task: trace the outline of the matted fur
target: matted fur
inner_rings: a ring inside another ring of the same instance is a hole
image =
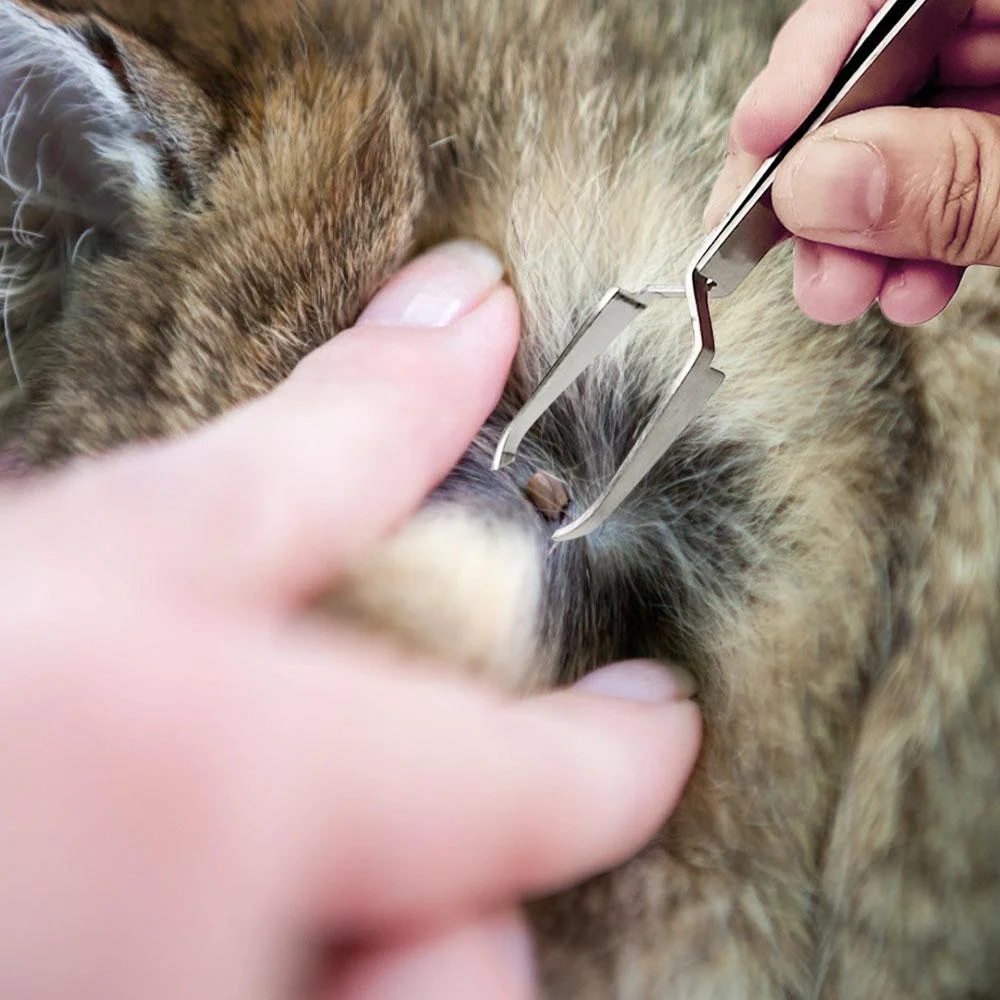
[[[129,227],[112,227],[102,253],[68,264],[53,315],[13,329],[27,384],[2,419],[7,446],[41,467],[138,438],[176,434],[276,384],[308,350],[346,327],[398,263],[421,246],[450,234],[480,238],[504,255],[526,317],[523,344],[499,411],[424,513],[360,567],[330,606],[513,689],[560,684],[613,657],[652,656],[682,661],[699,676],[708,737],[698,769],[678,812],[647,851],[618,871],[534,909],[549,1000],[970,1000],[1000,995],[1000,682],[997,677],[1000,498],[1000,347],[995,278],[978,272],[943,319],[918,331],[897,330],[875,315],[842,329],[818,328],[793,308],[787,262],[780,254],[717,310],[719,365],[730,376],[714,400],[611,523],[591,539],[550,549],[550,525],[524,497],[528,477],[541,470],[563,480],[578,512],[612,472],[674,375],[688,337],[685,310],[658,304],[540,422],[511,473],[493,476],[487,462],[500,429],[607,286],[674,280],[700,233],[700,212],[722,151],[727,116],[792,4],[775,0],[243,0],[112,0],[35,5],[0,0],[0,16],[54,17],[68,47],[83,42],[143,123],[137,139],[157,156],[159,183],[127,187]]]

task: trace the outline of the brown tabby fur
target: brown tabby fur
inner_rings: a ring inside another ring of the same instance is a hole
[[[683,805],[652,846],[624,868],[534,909],[547,995],[552,1000],[957,1000],[1000,996],[1000,342],[993,276],[971,274],[961,299],[935,325],[903,332],[874,315],[845,329],[819,329],[795,311],[781,254],[718,311],[719,366],[730,376],[715,400],[613,522],[592,539],[549,550],[550,523],[525,499],[526,481],[539,470],[562,479],[577,511],[614,469],[675,370],[688,336],[683,311],[660,305],[542,421],[510,476],[486,471],[498,430],[605,287],[673,280],[700,233],[700,212],[722,148],[727,116],[792,3],[783,0],[76,0],[40,6],[1,0],[0,12],[27,8],[77,34],[117,79],[143,126],[121,139],[125,160],[152,156],[158,182],[139,186],[121,166],[108,169],[125,210],[51,285],[42,305],[10,299],[8,313],[28,392],[10,394],[0,429],[10,448],[40,466],[135,439],[177,434],[276,384],[306,352],[344,328],[395,267],[418,247],[448,235],[474,236],[502,252],[524,308],[525,342],[498,413],[423,515],[362,565],[332,603],[419,648],[445,654],[508,687],[560,684],[613,657],[652,656],[681,661],[699,676],[708,737]]]

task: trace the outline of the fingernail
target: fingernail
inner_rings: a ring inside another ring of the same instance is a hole
[[[711,191],[703,213],[703,222],[707,230],[715,229],[724,215],[731,201],[732,190],[731,175],[732,171],[730,159],[728,157]]]
[[[694,676],[682,668],[657,664],[649,661],[628,661],[603,668],[588,674],[575,685],[576,689],[592,694],[651,704],[686,701],[696,694],[698,686]]]
[[[703,215],[703,221],[706,228],[712,230],[718,226],[738,195],[742,187],[738,154],[728,155],[720,173],[710,193]]]
[[[499,258],[486,247],[469,240],[456,240],[438,246],[410,263],[377,294],[359,319],[358,325],[440,327],[447,326],[479,305],[502,279],[504,268]]]
[[[737,147],[732,151],[728,151],[721,171],[711,191],[703,216],[703,220],[707,228],[712,229],[719,224],[742,190],[753,176],[759,165],[759,161]]]
[[[884,161],[877,149],[869,144],[845,139],[819,139],[805,142],[775,183],[775,208],[791,231],[862,232],[877,224],[882,217],[887,181]]]
[[[800,239],[795,241],[794,270],[794,278],[795,288],[799,290],[807,286],[822,283],[824,275],[824,257],[818,245],[807,240]]]

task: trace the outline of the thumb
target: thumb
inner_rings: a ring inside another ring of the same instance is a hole
[[[831,244],[893,258],[936,261],[962,266],[977,264],[1000,265],[1000,118],[966,109],[894,108],[879,108],[853,115],[820,129],[802,141],[778,171],[773,190],[773,205],[781,221],[794,234],[815,242]]]

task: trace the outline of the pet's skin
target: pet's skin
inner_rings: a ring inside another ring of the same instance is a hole
[[[781,254],[717,310],[718,363],[729,380],[644,485],[597,536],[552,549],[547,542],[561,503],[538,503],[538,472],[564,482],[572,516],[613,472],[676,370],[689,339],[684,306],[656,305],[535,430],[512,474],[491,475],[487,463],[499,430],[605,288],[675,280],[700,234],[700,212],[722,150],[727,116],[791,5],[777,0],[112,0],[40,6],[0,0],[1,235],[5,312],[27,392],[8,391],[0,428],[8,453],[39,467],[136,439],[176,434],[276,384],[308,350],[343,329],[404,257],[439,237],[472,236],[502,252],[524,309],[524,343],[499,412],[422,516],[374,556],[328,605],[513,689],[559,684],[609,659],[648,655],[682,662],[698,676],[708,735],[701,762],[680,809],[654,845],[623,869],[534,909],[547,995],[554,1000],[937,1000],[1000,997],[1000,611],[1000,343],[993,277],[977,273],[942,321],[918,331],[895,330],[876,315],[845,329],[818,328],[795,311]]]

